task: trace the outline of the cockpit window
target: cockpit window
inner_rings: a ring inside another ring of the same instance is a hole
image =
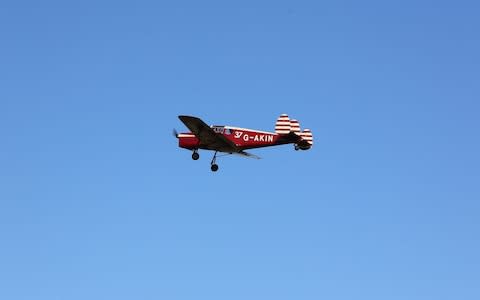
[[[227,128],[226,128],[224,133],[227,135],[230,135],[231,134],[231,130]]]

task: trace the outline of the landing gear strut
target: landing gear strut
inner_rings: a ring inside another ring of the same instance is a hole
[[[216,165],[216,160],[217,152],[219,151],[215,151],[215,153],[212,159],[211,164],[211,170],[214,172],[218,171],[219,168],[217,164]]]
[[[194,150],[192,155],[192,159],[194,160],[198,160],[200,156],[199,155],[197,151],[199,150]]]

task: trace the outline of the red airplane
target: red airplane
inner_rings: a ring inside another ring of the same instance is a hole
[[[290,120],[286,114],[282,114],[277,120],[275,127],[275,132],[268,132],[229,126],[208,125],[200,119],[196,117],[180,115],[179,118],[191,132],[187,133],[178,133],[174,130],[174,135],[179,139],[179,147],[193,151],[192,160],[199,160],[199,155],[198,150],[202,149],[215,151],[211,164],[211,170],[215,172],[219,169],[216,163],[217,153],[235,154],[258,159],[258,157],[243,150],[249,149],[274,146],[288,144],[294,144],[294,150],[309,150],[313,145],[313,137],[312,132],[308,129],[301,131],[298,120]]]

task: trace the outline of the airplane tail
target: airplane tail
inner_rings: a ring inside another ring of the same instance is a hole
[[[290,120],[287,114],[283,114],[277,119],[275,127],[275,132],[278,134],[286,134],[290,133],[291,129],[291,125]]]
[[[275,132],[278,134],[288,134],[292,132],[301,137],[301,140],[295,144],[295,149],[308,150],[313,146],[313,135],[310,129],[305,129],[302,131],[300,127],[299,121],[294,119],[289,119],[288,114],[282,114],[277,120],[275,127]]]
[[[300,135],[301,131],[300,129],[300,125],[298,120],[293,119],[291,120],[290,121],[291,131],[298,135]]]
[[[312,147],[313,145],[313,135],[310,129],[305,129],[299,134],[302,138],[302,140],[299,144],[300,149],[305,150],[306,150]]]

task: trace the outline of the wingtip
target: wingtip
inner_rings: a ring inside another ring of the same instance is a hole
[[[262,158],[258,156],[248,152],[244,151],[241,151],[236,154],[238,154],[249,158],[260,159]]]
[[[178,118],[182,121],[188,120],[190,119],[201,120],[197,117],[188,115],[178,115]]]

